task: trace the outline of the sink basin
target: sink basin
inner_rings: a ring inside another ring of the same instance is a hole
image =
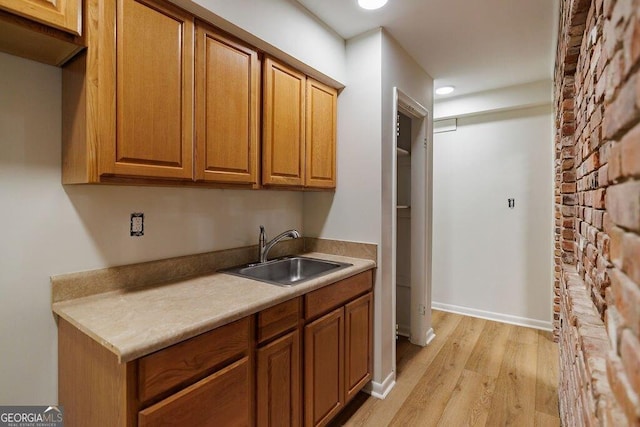
[[[262,263],[254,263],[223,270],[221,272],[252,279],[280,286],[293,286],[335,271],[351,266],[352,264],[330,261],[298,256],[293,257],[287,257],[273,260]]]

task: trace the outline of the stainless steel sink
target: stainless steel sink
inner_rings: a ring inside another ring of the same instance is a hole
[[[273,260],[262,263],[254,263],[223,270],[221,272],[252,279],[280,286],[293,286],[335,271],[351,266],[352,264],[330,261],[298,256],[293,257],[287,257]]]

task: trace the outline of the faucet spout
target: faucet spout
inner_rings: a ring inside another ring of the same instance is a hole
[[[267,257],[269,252],[275,244],[282,240],[286,238],[300,238],[301,236],[299,232],[295,229],[288,230],[280,234],[267,243],[266,241],[267,239],[265,231],[264,226],[260,226],[259,245],[259,262],[263,263],[267,261]]]

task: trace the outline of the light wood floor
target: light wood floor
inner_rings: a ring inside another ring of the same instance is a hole
[[[421,348],[403,339],[397,343],[397,383],[385,400],[379,400],[360,392],[331,425],[336,426],[480,426],[559,426],[557,390],[558,372],[558,350],[551,333],[438,311],[433,311],[433,325],[436,337],[427,347]]]

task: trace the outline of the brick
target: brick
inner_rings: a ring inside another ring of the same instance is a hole
[[[617,310],[613,304],[606,310],[605,321],[605,325],[607,330],[607,334],[609,341],[610,346],[614,353],[618,353],[619,342],[618,341],[623,329],[624,325]]]
[[[619,270],[614,268],[610,270],[609,276],[611,280],[611,287],[618,311],[624,321],[637,336],[640,331],[640,310],[637,309],[640,307],[640,290],[637,284],[633,282]]]
[[[562,161],[561,169],[564,171],[572,170],[574,168],[575,164],[575,160],[573,159],[566,159]]]
[[[572,183],[562,183],[561,186],[561,193],[565,194],[570,193],[575,193],[576,191],[576,183],[574,182]]]
[[[609,251],[610,255],[609,260],[615,265],[619,268],[622,268],[623,252],[623,242],[624,230],[618,227],[612,226],[608,231],[610,239],[610,246]]]
[[[604,122],[604,137],[607,139],[612,139],[618,136],[618,134],[630,127],[632,123],[640,118],[640,111],[636,104],[636,92],[637,76],[633,75],[618,92],[617,96],[613,102],[605,108]]]
[[[620,360],[616,355],[610,352],[607,358],[607,374],[611,388],[617,400],[626,416],[629,425],[636,425],[640,416],[638,409],[640,405],[637,394],[633,390],[624,372],[624,369]]]
[[[629,278],[637,283],[640,283],[640,236],[632,233],[625,233],[622,238],[622,270]],[[640,307],[638,307],[639,311]]]
[[[640,231],[640,181],[633,181],[611,186],[607,188],[606,197],[607,212],[611,215],[611,220],[619,226],[635,231]]]
[[[617,144],[612,145],[610,152],[610,158],[608,164],[608,179],[609,183],[614,183],[618,181],[622,176],[622,166],[620,154],[621,153],[621,149],[620,145],[616,143]]]
[[[640,175],[640,123],[626,133],[619,143],[620,150],[621,170],[621,174],[625,176]]]
[[[636,394],[640,393],[640,343],[637,338],[628,328],[622,332],[620,343],[620,356],[626,375],[629,380],[631,386]]]

